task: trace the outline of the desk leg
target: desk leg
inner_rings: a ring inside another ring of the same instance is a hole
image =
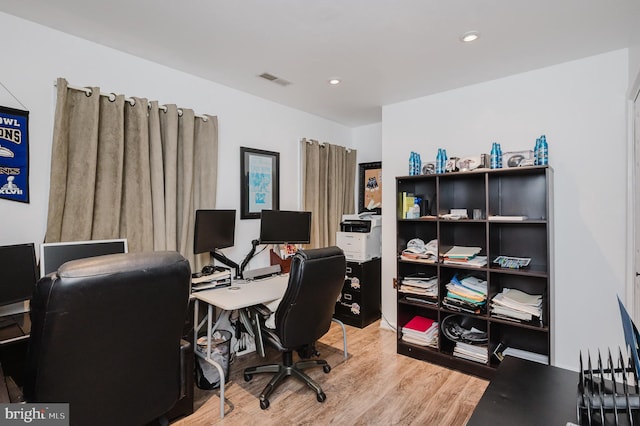
[[[211,346],[212,328],[217,326],[218,322],[212,327],[213,313],[213,306],[208,304],[207,321],[207,349],[205,354],[199,352],[197,346],[198,332],[201,328],[203,326],[204,320],[199,324],[197,324],[199,308],[199,300],[196,298],[194,309],[194,337],[195,347],[194,353],[199,357],[213,366],[218,370],[220,381],[220,418],[224,419],[224,388],[226,379],[222,368],[211,356]]]

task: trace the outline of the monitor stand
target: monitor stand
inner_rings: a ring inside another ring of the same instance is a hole
[[[217,260],[225,265],[229,267],[234,268],[235,272],[235,278],[237,279],[241,278],[241,274],[240,267],[237,263],[228,258],[222,253],[215,250],[210,252],[210,254],[212,258]]]

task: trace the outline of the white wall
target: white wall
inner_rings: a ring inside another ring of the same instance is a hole
[[[217,115],[219,122],[219,140],[218,207],[240,209],[239,181],[240,145],[280,152],[280,177],[281,209],[297,209],[299,205],[299,157],[298,140],[304,136],[350,147],[352,140],[352,129],[336,123],[305,113],[120,52],[5,14],[0,13],[0,39],[4,40],[5,52],[0,80],[30,111],[30,170],[31,204],[22,204],[0,199],[0,223],[4,224],[0,237],[0,244],[30,242],[41,243],[45,235],[53,117],[55,106],[55,89],[53,84],[57,77],[64,77],[74,86],[99,86],[103,92],[114,92],[132,96],[137,96],[194,109],[196,113]],[[236,230],[236,247],[224,251],[229,257],[239,262],[250,249],[250,241],[258,237],[259,220],[238,220]],[[22,108],[5,90],[0,87],[0,105]],[[269,260],[265,252],[250,264],[250,268],[265,266]]]
[[[375,123],[373,124],[359,127],[352,129],[352,134],[353,138],[352,147],[358,150],[357,162],[361,163],[381,161],[382,155],[382,123]]]
[[[411,150],[419,152],[423,160],[435,157],[438,147],[446,148],[449,156],[465,156],[489,152],[493,140],[501,143],[503,151],[532,149],[538,136],[545,134],[549,143],[550,163],[554,170],[555,242],[555,310],[552,314],[554,326],[555,365],[578,370],[579,350],[617,348],[623,341],[616,295],[625,296],[626,180],[626,109],[625,95],[628,84],[628,62],[626,49],[438,94],[383,107],[382,156],[384,164],[383,184],[385,188],[395,187],[394,176],[406,174],[408,157]],[[383,311],[386,318],[394,320],[396,308],[392,279],[396,274],[395,255],[395,191],[384,191],[383,199]]]
[[[633,27],[633,31],[630,42],[629,51],[629,85],[634,96],[640,89],[640,27],[636,25]]]

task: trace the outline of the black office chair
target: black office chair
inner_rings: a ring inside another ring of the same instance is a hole
[[[276,373],[259,396],[261,409],[269,408],[269,396],[286,377],[293,376],[303,381],[316,392],[318,402],[324,402],[326,396],[319,385],[301,370],[322,365],[324,373],[329,373],[331,368],[325,360],[304,360],[293,363],[293,352],[315,354],[314,343],[329,330],[337,298],[343,286],[346,270],[345,254],[337,246],[319,249],[301,250],[293,256],[287,289],[276,311],[275,318],[275,329],[270,329],[262,324],[261,329],[263,337],[267,342],[282,352],[282,363],[245,368],[244,373],[244,381],[250,381],[255,373]]]
[[[182,382],[181,367],[181,337],[188,305],[191,271],[188,261],[176,252],[153,252],[109,255],[67,262],[54,273],[42,278],[38,283],[31,302],[32,328],[25,373],[24,396],[27,402],[69,403],[71,425],[142,425],[162,418],[180,396]]]

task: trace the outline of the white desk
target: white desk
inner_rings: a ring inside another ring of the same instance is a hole
[[[200,352],[195,348],[194,353],[217,369],[220,377],[220,418],[224,418],[224,394],[225,378],[223,369],[211,356],[211,342],[212,334],[218,327],[223,318],[228,317],[232,311],[276,300],[282,297],[286,290],[288,282],[288,274],[248,282],[241,280],[233,281],[231,286],[217,289],[205,290],[192,293],[192,297],[195,299],[194,312],[194,342],[197,346],[198,333],[206,322],[207,330],[207,348],[204,354]],[[207,304],[207,317],[198,324],[200,302]],[[222,312],[214,324],[213,317],[215,307],[222,308]]]
[[[211,340],[213,332],[217,329],[222,320],[230,315],[232,311],[270,302],[282,298],[287,288],[289,275],[285,274],[259,280],[249,281],[240,280],[234,281],[230,287],[193,292],[191,296],[195,299],[194,310],[194,341],[197,346],[198,333],[206,322],[207,332],[207,348],[204,354],[194,348],[195,354],[216,368],[220,378],[220,418],[224,418],[224,386],[225,380],[223,368],[211,357]],[[346,328],[340,320],[332,319],[342,327],[343,333],[344,357],[347,358]],[[200,302],[207,304],[207,317],[198,323]],[[217,320],[213,323],[214,310],[215,306],[223,310]]]

